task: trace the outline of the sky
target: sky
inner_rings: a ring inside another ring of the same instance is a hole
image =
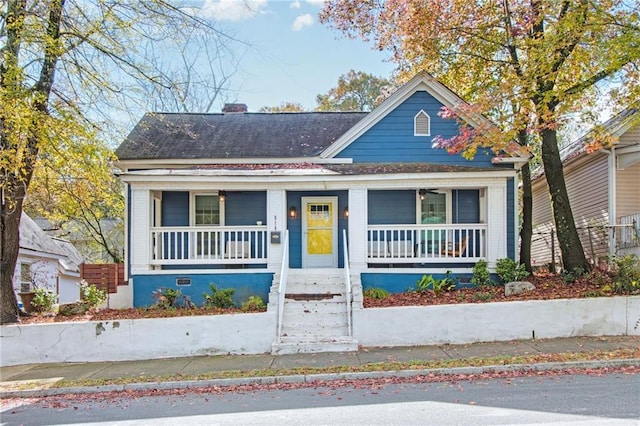
[[[394,66],[388,59],[388,53],[373,50],[371,45],[359,40],[352,40],[318,22],[318,16],[323,4],[323,0],[247,0],[243,1],[229,0],[206,0],[198,5],[202,16],[213,19],[226,31],[233,34],[239,39],[252,45],[240,62],[241,70],[233,77],[232,85],[237,91],[237,102],[248,104],[249,111],[255,111],[264,106],[275,106],[285,102],[300,103],[306,110],[312,110],[316,105],[316,95],[323,94],[336,85],[339,77],[352,69],[387,78],[391,76]]]

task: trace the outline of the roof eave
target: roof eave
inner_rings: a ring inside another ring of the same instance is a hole
[[[115,164],[118,168],[124,171],[135,169],[158,169],[178,167],[182,168],[197,165],[232,164],[294,164],[301,163],[324,164],[350,164],[354,161],[350,158],[323,158],[315,156],[313,157],[296,157],[288,158],[284,157],[274,158],[259,157],[251,158],[206,158],[184,159],[152,159],[118,160]]]

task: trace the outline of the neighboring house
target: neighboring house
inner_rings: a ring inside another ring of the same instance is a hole
[[[79,286],[80,280],[80,272],[79,265],[83,262],[82,257],[72,244],[66,241],[48,236],[29,216],[23,213],[20,224],[20,243],[18,260],[14,276],[14,288],[17,293],[32,291],[36,288],[46,288],[58,294],[58,303],[70,303],[79,300],[80,296]]]
[[[637,186],[640,179],[640,128],[638,107],[625,109],[602,125],[617,141],[609,148],[605,148],[589,153],[587,147],[594,135],[590,132],[561,150],[565,180],[575,222],[587,257],[595,264],[599,263],[613,256],[620,256],[630,253],[640,254],[640,191]],[[559,263],[561,259],[555,232],[549,193],[545,177],[542,173],[533,179],[533,218],[534,234],[532,244],[532,263],[537,266]]]
[[[50,236],[62,238],[71,242],[76,249],[81,253],[87,263],[109,263],[113,262],[113,258],[108,254],[106,249],[92,238],[80,231],[82,225],[75,220],[71,220],[59,226],[54,225],[47,219],[43,217],[34,217],[33,219],[38,225],[42,229]],[[106,240],[121,257],[124,251],[124,236],[123,223],[122,219],[116,218],[100,219],[100,228]]]
[[[488,151],[479,152],[472,162],[433,146],[434,136],[451,137],[458,134],[458,124],[437,115],[443,106],[454,108],[464,101],[427,74],[418,74],[370,113],[246,113],[246,106],[233,105],[223,114],[196,114],[158,113],[145,115],[116,152],[123,182],[127,183],[126,268],[133,287],[133,306],[151,305],[153,292],[162,287],[178,288],[198,305],[211,283],[219,287],[234,287],[237,302],[257,294],[285,315],[279,320],[280,340],[297,334],[287,329],[287,306],[300,299],[334,299],[351,309],[351,288],[355,304],[361,305],[362,288],[380,287],[403,292],[424,274],[443,276],[448,271],[468,282],[476,261],[486,259],[492,273],[499,258],[514,258],[517,250],[517,167],[528,158],[504,156],[497,158]],[[482,116],[462,116],[471,126],[488,125]],[[302,339],[307,331],[298,330],[297,337]],[[324,319],[314,319],[312,324],[322,324]],[[343,333],[349,325],[340,324]]]

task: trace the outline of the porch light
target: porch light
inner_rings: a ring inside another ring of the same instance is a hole
[[[427,193],[427,190],[423,188],[424,189],[420,189],[418,192],[419,195],[421,200],[424,200]]]
[[[345,207],[343,213],[343,215],[344,219],[348,219],[349,215],[349,212],[348,207]]]
[[[296,219],[297,217],[297,211],[295,206],[291,206],[289,210],[289,217],[292,219]]]
[[[226,198],[226,191],[222,190],[218,192],[219,198],[219,200],[222,202],[224,202]]]

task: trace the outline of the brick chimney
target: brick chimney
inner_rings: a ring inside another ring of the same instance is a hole
[[[240,103],[226,103],[222,109],[222,112],[226,114],[229,113],[243,113],[248,112],[248,108],[246,104]]]

